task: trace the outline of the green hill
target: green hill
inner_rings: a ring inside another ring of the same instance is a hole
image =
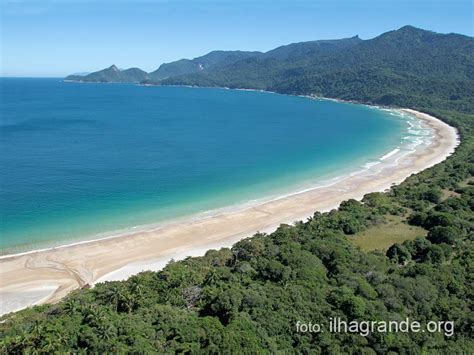
[[[263,59],[267,59],[271,58],[281,60],[294,60],[332,53],[336,51],[350,48],[358,44],[363,41],[357,36],[351,38],[334,40],[321,40],[302,42],[281,46],[262,54],[259,58]]]
[[[332,40],[324,40],[295,43],[279,47],[262,54],[250,57],[224,66],[224,65],[202,72],[189,75],[174,76],[162,81],[151,80],[150,83],[161,84],[165,85],[170,84],[178,84],[204,86],[218,86],[238,88],[247,88],[268,89],[271,84],[277,77],[283,68],[289,70],[293,68],[297,69],[310,65],[313,59],[326,57],[339,51],[353,47],[363,41],[357,36],[348,39]]]
[[[393,104],[397,102],[403,105],[411,104],[415,95],[429,104],[442,98],[444,108],[454,108],[464,111],[472,108],[474,69],[474,38],[456,34],[439,34],[410,26],[406,26],[395,31],[391,31],[369,40],[361,40],[356,37],[338,41],[322,41],[315,49],[315,42],[305,42],[284,47],[268,52],[261,56],[248,59],[208,72],[169,78],[156,84],[176,84],[207,86],[219,86],[235,88],[253,88],[293,94],[314,95],[382,104]]]
[[[260,52],[232,51],[213,51],[205,55],[192,59],[182,59],[174,62],[162,64],[156,71],[148,73],[138,68],[132,68],[124,70],[120,70],[114,65],[102,70],[85,75],[69,75],[63,80],[68,81],[110,83],[137,83],[141,82],[145,83],[152,82],[156,82],[170,77],[202,72],[228,65],[244,59],[260,55]]]
[[[257,56],[261,54],[260,52],[230,51],[213,51],[205,55],[190,60],[188,59],[184,59],[177,61],[163,64],[155,71],[150,73],[150,81],[162,80],[170,77],[194,73],[205,72],[223,66],[229,65],[240,60]]]
[[[119,83],[134,82],[138,83],[148,79],[149,77],[148,73],[138,68],[131,68],[124,70],[120,70],[114,64],[108,68],[82,76],[80,75],[72,75],[68,76],[63,80],[68,81],[91,82],[101,82],[99,83],[112,82]]]

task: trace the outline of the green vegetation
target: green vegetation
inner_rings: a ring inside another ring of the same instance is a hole
[[[415,28],[411,26],[406,26],[398,30],[385,33],[373,39],[365,40],[354,38],[335,41],[323,41],[316,48],[314,42],[306,42],[278,48],[261,56],[250,58],[209,72],[171,77],[156,84],[178,84],[204,86],[217,86],[235,88],[254,88],[290,94],[313,95],[387,105],[394,105],[406,107],[443,108],[468,113],[474,111],[474,86],[472,82],[474,75],[474,42],[471,37],[455,34],[440,34]],[[295,49],[294,55],[288,57],[287,52]]]
[[[165,79],[170,77],[202,72],[205,72],[231,64],[235,62],[260,55],[260,52],[232,51],[213,51],[205,55],[192,59],[182,59],[174,62],[161,64],[158,69],[152,72],[148,73],[138,68],[131,68],[124,70],[120,70],[114,65],[105,69],[85,75],[70,75],[65,78],[66,81],[109,83],[150,83]]]
[[[160,272],[144,272],[124,282],[110,282],[74,292],[59,304],[36,307],[5,317],[0,325],[0,350],[6,353],[39,352],[61,352],[214,353],[302,353],[407,354],[418,353],[468,354],[474,347],[472,333],[474,317],[473,307],[474,203],[474,142],[473,63],[472,38],[449,34],[443,41],[446,47],[436,41],[438,35],[411,28],[405,28],[382,36],[380,52],[365,41],[352,47],[372,48],[373,52],[355,57],[354,69],[342,66],[338,75],[334,72],[323,80],[321,76],[307,76],[302,82],[298,71],[287,71],[284,92],[318,94],[332,92],[337,96],[368,102],[382,102],[409,107],[430,113],[457,127],[462,135],[462,142],[454,154],[444,162],[411,177],[386,193],[367,194],[361,202],[350,200],[342,203],[339,209],[326,213],[316,213],[310,220],[290,226],[284,225],[269,235],[258,234],[235,244],[231,249],[211,250],[204,257],[171,263]],[[326,323],[331,316],[349,320],[400,320],[408,317],[425,325],[428,321],[454,321],[454,335],[446,336],[442,333],[373,333],[366,337],[349,333],[297,333],[296,322]],[[382,238],[390,233],[384,229],[404,228],[401,216],[427,236],[398,242],[388,248],[386,254],[379,251],[365,252],[353,244],[352,240],[380,229]],[[440,56],[432,58],[432,51],[425,54],[426,42],[434,42],[440,46]],[[456,192],[449,197],[442,193],[447,190]],[[373,58],[370,66],[363,58]],[[387,50],[387,56],[382,56],[381,50]],[[402,41],[394,41],[401,34]]]
[[[149,74],[142,70],[138,68],[131,68],[124,70],[120,70],[114,64],[108,68],[92,73],[83,76],[79,75],[71,75],[65,78],[66,81],[93,82],[108,83],[106,82],[117,83],[131,83],[135,82],[138,83],[143,81],[149,79]]]
[[[149,80],[147,80],[143,83],[153,82],[171,77],[195,73],[204,72],[235,63],[235,62],[249,58],[261,55],[261,52],[233,51],[213,51],[205,55],[190,60],[188,59],[182,59],[174,62],[162,64],[157,70],[149,74]]]

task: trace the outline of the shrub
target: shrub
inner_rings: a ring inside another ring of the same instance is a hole
[[[454,244],[457,240],[461,238],[462,234],[458,228],[450,226],[447,227],[443,226],[436,226],[429,231],[428,236],[428,240],[435,244],[445,243],[448,244]]]
[[[398,264],[404,264],[411,259],[411,254],[407,248],[403,245],[396,243],[389,248],[386,253],[387,257],[394,261]]]

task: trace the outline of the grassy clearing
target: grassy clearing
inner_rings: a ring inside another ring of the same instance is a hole
[[[450,197],[458,197],[461,195],[453,191],[447,189],[443,189],[442,192],[442,200],[444,200]]]
[[[442,192],[442,200],[444,200],[450,197],[458,197],[461,195],[460,194],[454,191],[447,189],[443,189]],[[460,182],[458,185],[460,188],[464,188],[473,184],[474,182],[471,178],[469,178],[465,180]]]
[[[474,179],[469,178],[459,183],[459,187],[462,187],[463,188],[468,186],[472,184],[473,182],[474,184]]]
[[[427,231],[420,227],[411,226],[404,222],[404,218],[399,216],[388,216],[386,223],[370,228],[362,232],[356,234],[350,238],[351,241],[365,251],[380,250],[386,250],[395,243],[401,243],[406,240],[414,239],[421,236],[426,236]]]

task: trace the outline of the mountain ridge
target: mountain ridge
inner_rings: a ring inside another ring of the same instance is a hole
[[[134,82],[138,83],[144,80],[149,79],[149,74],[141,69],[133,67],[127,69],[121,70],[114,64],[109,67],[83,76],[79,75],[69,75],[63,80],[67,81],[90,82],[97,82],[104,83],[108,82],[121,83]]]
[[[140,70],[142,77],[134,78],[129,82],[139,82],[147,80],[151,83],[167,79],[171,77],[197,73],[233,64],[237,62],[259,57],[262,57],[267,59],[285,57],[296,57],[295,52],[302,51],[303,46],[306,51],[313,51],[325,46],[330,45],[341,44],[345,47],[344,41],[364,41],[356,35],[350,38],[326,40],[317,40],[292,43],[280,46],[266,52],[233,50],[232,51],[216,50],[210,52],[202,56],[196,57],[192,59],[180,59],[176,61],[162,64],[155,70],[148,73],[138,68],[132,68],[121,70],[114,64],[107,68],[84,75],[74,74],[68,76],[63,80],[68,81],[91,82],[126,82],[131,79],[121,77],[117,72],[122,72],[133,69]]]
[[[122,82],[139,83],[146,80],[159,81],[174,76],[196,73],[217,67],[229,64],[239,60],[262,54],[261,52],[239,51],[241,50],[232,51],[214,50],[202,56],[191,59],[181,59],[173,62],[161,64],[156,70],[148,73],[139,68],[132,67],[127,69],[121,70],[114,64],[107,68],[84,75],[75,74],[67,76],[64,80],[67,81],[111,83],[118,83]]]
[[[439,100],[433,94],[433,86],[440,86],[439,91],[444,93],[443,102],[444,108],[469,111],[474,105],[470,99],[474,94],[474,38],[456,34],[441,34],[409,26],[405,26],[397,30],[387,32],[368,40],[360,40],[348,45],[290,58],[270,58],[258,57],[236,63],[210,72],[172,77],[155,83],[159,85],[183,85],[238,88],[247,88],[273,91],[286,94],[312,95],[386,105],[390,105],[396,102],[404,102],[406,106],[410,106],[412,96],[424,92],[424,100]]]
[[[357,36],[333,40],[321,40],[291,43],[265,52],[225,51],[213,51],[199,57],[161,64],[157,70],[147,73],[135,67],[121,71],[115,66],[84,76],[69,76],[64,80],[91,82],[131,82],[152,85],[180,85],[214,87],[245,88],[272,91],[288,94],[312,95],[386,105],[402,102],[409,106],[411,96],[423,91],[425,100],[439,100],[432,95],[433,86],[440,86],[439,92],[444,92],[443,101],[444,108],[468,111],[474,105],[469,98],[474,96],[474,38],[454,33],[442,34],[408,25],[366,40],[361,39]]]
[[[202,56],[191,59],[181,59],[174,62],[161,64],[158,69],[150,73],[150,78],[153,80],[161,80],[172,76],[190,74],[208,70],[217,67],[233,63],[233,62],[262,54],[261,52],[235,51],[214,50]]]

